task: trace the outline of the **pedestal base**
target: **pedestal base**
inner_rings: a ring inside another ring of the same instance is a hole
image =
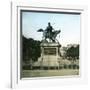
[[[41,43],[41,56],[38,61],[37,65],[39,66],[40,65],[42,67],[55,67],[59,66],[60,58],[61,58],[60,55],[60,49],[61,45],[58,43]]]

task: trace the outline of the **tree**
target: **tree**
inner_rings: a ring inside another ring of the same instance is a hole
[[[74,60],[79,59],[79,45],[75,46],[77,47],[71,46],[71,47],[67,49],[66,54],[67,57],[69,57],[69,59],[73,59]]]
[[[31,38],[27,39],[27,38],[23,36],[22,39],[22,50],[23,54],[22,52],[23,58],[23,62],[27,63],[28,61],[32,60],[33,62],[37,61],[41,54],[40,44],[41,42],[37,40],[35,40]]]
[[[72,60],[72,65],[68,66],[71,67],[74,69],[78,66],[75,64],[74,65],[74,61],[76,61],[76,59],[79,59],[79,45],[75,46],[72,46],[68,48],[66,52],[66,56],[67,56],[69,60]]]

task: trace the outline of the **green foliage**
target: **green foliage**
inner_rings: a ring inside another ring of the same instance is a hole
[[[67,49],[66,54],[67,58],[68,56],[70,61],[70,59],[79,59],[79,45],[75,46],[77,47],[71,46],[71,47]]]
[[[23,36],[22,39],[22,50],[23,54],[22,52],[23,57],[23,61],[26,62],[27,62],[31,60],[33,61],[37,61],[38,60],[38,56],[39,58],[41,54],[40,44],[41,42],[33,39],[31,38],[28,39]]]
[[[64,69],[67,69],[68,67],[68,65],[64,64]]]

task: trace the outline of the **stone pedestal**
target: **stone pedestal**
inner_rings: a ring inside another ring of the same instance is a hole
[[[60,54],[60,49],[61,45],[58,43],[54,43],[50,42],[48,43],[41,43],[41,55],[40,66],[43,67],[49,67],[47,68],[52,67],[58,67],[59,66]]]

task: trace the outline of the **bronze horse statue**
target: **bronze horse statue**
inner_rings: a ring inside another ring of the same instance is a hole
[[[52,42],[56,42],[56,38],[57,36],[61,31],[62,30],[58,30],[51,32],[53,33],[48,33],[46,30],[40,29],[39,28],[38,32],[43,32],[43,37],[45,41],[48,37],[49,40],[52,40]]]

